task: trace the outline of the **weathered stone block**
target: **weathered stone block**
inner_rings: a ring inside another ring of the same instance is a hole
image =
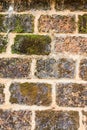
[[[83,14],[85,15],[80,16],[82,15],[79,15],[79,19],[78,23],[79,33],[87,33],[87,14]]]
[[[48,32],[52,31],[58,33],[74,33],[76,27],[75,22],[75,16],[67,16],[63,15],[65,16],[59,15],[51,15],[53,16],[47,15],[41,15],[39,19],[38,26],[39,32]]]
[[[4,88],[6,87],[4,85],[0,84],[0,104],[3,104],[5,99]]]
[[[78,130],[79,126],[79,117],[78,112],[74,112],[70,111],[71,112],[63,111],[54,111],[48,110],[50,111],[37,111],[36,114],[36,120],[35,118],[36,122],[36,130],[52,130],[50,129],[57,130]]]
[[[82,111],[83,116],[82,114],[82,120],[83,126],[84,128],[82,129],[86,130],[87,128],[87,112],[86,111]]]
[[[12,103],[22,104],[33,105],[42,105],[47,106],[51,104],[51,99],[52,101],[51,96],[51,85],[47,84],[35,83],[37,84],[33,83],[13,83],[12,85],[11,83],[10,90],[11,94],[10,101]]]
[[[8,17],[8,14],[7,16],[5,15],[0,14],[0,32],[7,32],[9,30],[11,32],[24,33],[24,32],[28,33],[32,33],[34,30],[34,16],[29,14],[27,15],[28,14],[24,14],[20,15],[22,14],[14,15],[10,16],[12,17]]]
[[[44,10],[50,9],[50,0],[21,0],[23,1],[19,0],[14,0],[14,7],[16,11],[23,11],[32,9],[37,10],[35,9],[39,10],[43,9]]]
[[[82,84],[68,83],[64,83],[66,84],[60,83],[62,84],[57,84],[56,89],[57,97],[56,95],[57,98],[56,99],[58,106],[67,107],[83,107],[87,106],[87,84]]]
[[[82,80],[87,80],[87,59],[83,59],[82,61],[81,59],[80,66],[80,74],[79,72],[80,78],[84,79]]]
[[[67,9],[72,11],[77,10],[82,10],[87,11],[87,0],[54,0],[56,1],[55,8],[58,10],[62,10]]]
[[[30,66],[31,60],[27,59],[13,58],[9,59],[1,58],[0,61],[0,78],[20,78],[24,77],[29,78],[30,68]]]
[[[21,111],[23,110],[17,111],[4,110],[0,110],[0,129],[3,130],[31,130],[31,112],[29,111]]]
[[[37,69],[36,73],[35,73],[38,78],[74,78],[75,74],[75,61],[71,60],[73,59],[67,59],[63,58],[58,60],[52,59],[51,59],[41,60],[43,59],[37,60],[36,67],[36,71]]]
[[[28,54],[32,55],[30,54],[43,55],[48,55],[49,54],[51,50],[51,46],[50,41],[51,43],[51,38],[49,36],[41,35],[23,35],[25,36],[21,35],[17,35],[15,38],[15,41],[13,46],[12,47],[12,51],[13,53],[24,54]]]
[[[0,0],[0,12],[3,11],[7,11],[9,7],[12,3],[12,0]]]
[[[72,36],[67,36],[65,37],[55,37],[55,52],[58,53],[64,53],[68,52],[66,53],[78,54],[83,55],[87,55],[87,37],[78,36],[80,37]]]
[[[7,45],[8,41],[6,37],[4,35],[0,35],[0,53],[7,51],[6,50]]]

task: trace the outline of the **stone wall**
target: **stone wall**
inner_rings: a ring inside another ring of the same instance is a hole
[[[87,0],[0,0],[0,130],[87,130]]]

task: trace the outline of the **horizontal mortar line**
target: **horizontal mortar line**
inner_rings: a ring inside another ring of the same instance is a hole
[[[47,83],[51,84],[58,83],[63,83],[61,84],[66,83],[72,83],[83,84],[87,84],[87,81],[81,80],[82,79],[77,80],[73,79],[61,79],[63,78],[59,79],[26,79],[22,78],[20,79],[16,78],[18,79],[4,78],[0,78],[0,83],[5,83],[6,85],[6,82],[10,82],[11,83],[16,82],[25,83],[23,82],[36,83]]]
[[[87,14],[87,12],[83,11],[74,11],[66,10],[62,11],[50,10],[36,10],[32,9],[28,11],[18,12],[14,11],[13,14],[31,14],[36,15],[37,13],[40,14],[46,14],[50,15],[54,14],[63,15],[67,15],[72,14],[70,15],[75,14],[81,15],[86,14]],[[5,12],[0,12],[0,14],[4,14],[7,15],[8,14],[8,10]]]
[[[8,103],[10,104],[6,104],[0,105],[0,109],[6,110],[10,109],[11,110],[28,110],[33,111],[33,110],[37,111],[38,109],[39,111],[43,110],[41,111],[46,110],[50,110],[61,111],[59,110],[66,111],[71,111],[69,110],[74,111],[83,111],[81,110],[87,111],[87,109],[85,106],[84,108],[80,107],[61,107],[57,106],[56,108],[52,108],[51,106],[45,107],[47,106],[41,106],[31,105],[33,106],[24,105],[12,104]]]
[[[74,36],[79,37],[77,36],[87,37],[87,34],[79,34],[81,33],[75,34],[69,34],[71,33],[67,34],[69,33],[63,34],[61,33],[57,34],[59,33],[54,33],[54,36],[58,37],[62,36],[66,37],[64,36]]]
[[[12,35],[10,34],[14,35],[14,37],[17,35],[35,35],[33,34],[38,35],[47,35],[52,36],[52,33],[53,33],[54,37],[58,37],[62,36],[66,37],[64,36],[76,36],[77,37],[78,36],[87,37],[87,34],[73,33],[60,33],[50,32],[49,33],[41,32],[35,33],[37,32],[29,33],[17,33],[11,32],[8,34]],[[0,35],[6,35],[7,33],[0,32]]]
[[[32,59],[33,58],[37,60],[41,58],[45,60],[45,59],[49,58],[53,58],[57,60],[58,59],[62,58],[71,59],[69,58],[74,59],[79,59],[77,58],[81,59],[85,59],[83,58],[87,59],[87,56],[83,55],[76,54],[66,53],[68,52],[64,53],[59,53],[57,52],[51,53],[48,55],[28,55],[24,54],[26,55],[18,54],[11,54],[13,53],[10,54],[7,52],[5,53],[0,54],[0,58],[26,58],[24,59],[28,58]]]

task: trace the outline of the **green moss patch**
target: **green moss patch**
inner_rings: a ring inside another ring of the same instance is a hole
[[[79,15],[79,19],[78,24],[80,34],[81,33],[87,33],[87,14],[82,15],[84,16]]]
[[[0,35],[0,53],[5,52],[6,51],[7,43],[7,38],[5,38],[5,37]]]
[[[15,37],[15,41],[13,46],[12,47],[12,53],[23,54],[29,54],[32,55],[30,54],[43,55],[48,55],[50,52],[50,48],[51,38],[49,36],[39,35],[18,35]]]

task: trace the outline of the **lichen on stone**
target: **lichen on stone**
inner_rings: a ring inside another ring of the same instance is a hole
[[[48,55],[50,52],[51,44],[50,46],[51,38],[49,36],[39,35],[35,35],[31,34],[33,35],[18,35],[15,37],[15,41],[13,46],[12,44],[12,53],[25,54],[29,54],[44,55]]]
[[[48,106],[51,102],[51,86],[48,84],[44,84],[36,83],[38,84],[33,83],[29,83],[25,82],[27,83],[15,83],[11,84],[10,89],[11,94],[10,101],[12,103],[22,104],[31,105],[39,105],[37,106],[42,105]]]

